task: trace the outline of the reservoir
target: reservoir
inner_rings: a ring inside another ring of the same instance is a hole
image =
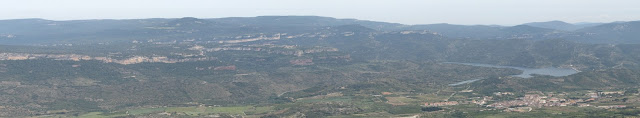
[[[503,68],[509,68],[521,70],[523,71],[523,73],[518,75],[514,75],[512,76],[524,78],[529,78],[534,77],[530,75],[532,74],[548,75],[558,77],[571,75],[579,72],[579,71],[569,68],[557,68],[553,67],[541,68],[526,68],[522,67],[506,66],[502,66],[486,64],[470,63],[447,62],[444,63],[454,64],[458,64],[483,67]]]

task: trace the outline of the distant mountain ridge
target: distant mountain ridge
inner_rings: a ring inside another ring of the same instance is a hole
[[[587,22],[581,23],[577,23],[573,24],[555,20],[556,21],[538,22],[526,23],[522,25],[526,25],[530,26],[543,28],[560,30],[569,31],[573,31],[578,30],[584,28],[596,26],[604,24],[607,24],[605,23],[585,23]]]
[[[581,27],[581,26],[568,23],[561,21],[549,21],[547,22],[535,22],[523,24],[524,25],[536,27],[551,29],[563,30],[567,31],[571,31],[583,28],[585,27]]]
[[[133,33],[137,36],[142,34],[152,36],[171,35],[183,33],[191,33],[191,35],[203,36],[214,35],[218,36],[229,35],[237,35],[251,33],[276,33],[311,32],[328,27],[347,25],[360,25],[379,32],[407,31],[411,30],[432,32],[440,34],[445,37],[461,39],[528,39],[532,40],[563,39],[586,43],[610,43],[614,44],[625,43],[638,43],[635,32],[638,27],[637,22],[620,22],[600,24],[596,23],[590,23],[572,24],[560,21],[536,22],[513,26],[465,25],[443,24],[411,25],[352,19],[341,19],[317,16],[260,16],[256,17],[238,17],[203,19],[190,17],[166,19],[157,18],[153,19],[107,20],[87,20],[55,21],[39,19],[0,20],[0,44],[27,44],[50,43],[64,41],[77,42],[81,39],[87,43],[116,40],[127,40]]]
[[[584,32],[589,34],[592,35],[587,38],[591,40],[603,41],[600,43],[640,43],[640,21],[633,21],[629,22],[623,22],[609,23],[601,25],[590,27],[585,28],[577,30],[579,32]]]

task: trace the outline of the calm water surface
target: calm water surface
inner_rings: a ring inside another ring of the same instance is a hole
[[[483,67],[504,68],[509,68],[521,70],[523,71],[523,73],[518,75],[514,75],[512,76],[524,78],[529,78],[534,77],[530,75],[532,74],[548,75],[558,77],[562,76],[566,76],[578,73],[578,71],[570,68],[557,68],[553,67],[541,68],[529,68],[510,66],[501,66],[488,64],[468,63],[448,62],[445,63],[458,64]]]
[[[579,71],[573,69],[567,68],[557,68],[553,67],[541,68],[529,68],[510,66],[501,66],[488,64],[470,63],[447,62],[444,63],[454,64],[457,64],[475,66],[483,67],[504,68],[509,68],[521,70],[524,72],[522,74],[514,75],[512,75],[512,76],[524,78],[529,78],[534,77],[530,74],[532,74],[548,75],[558,77],[562,76],[566,76],[578,73]],[[453,84],[448,84],[451,86],[455,86],[474,82],[483,79],[481,78],[477,79],[475,79],[458,82]]]

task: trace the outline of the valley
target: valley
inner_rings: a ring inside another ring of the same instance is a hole
[[[640,115],[638,91],[640,82],[640,46],[634,38],[637,21],[611,23],[587,26],[552,27],[538,23],[513,26],[474,26],[445,24],[411,25],[359,20],[311,16],[260,16],[205,19],[196,18],[57,21],[38,19],[0,20],[0,65],[0,117],[39,117],[43,118],[66,117],[472,117],[634,117]]]

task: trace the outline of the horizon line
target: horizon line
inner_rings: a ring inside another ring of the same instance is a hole
[[[312,17],[331,18],[339,20],[353,20],[364,21],[379,22],[396,24],[412,26],[413,25],[423,25],[446,24],[454,25],[475,26],[515,26],[522,25],[530,23],[538,23],[558,21],[570,24],[576,25],[580,24],[601,23],[606,23],[627,22],[640,21],[640,20],[623,21],[601,22],[590,22],[586,21],[580,22],[568,22],[560,20],[539,21],[527,22],[516,24],[505,25],[493,24],[466,24],[444,23],[437,23],[415,24],[408,24],[392,22],[384,21],[368,20],[353,18],[341,18],[325,16],[313,15],[261,15],[257,16],[242,16],[220,17],[213,18],[195,17],[190,16],[178,17],[161,17],[139,18],[98,18],[94,19],[90,18],[86,19],[61,19],[61,20],[42,18],[18,18],[4,19],[0,19],[0,21],[19,20],[35,20],[62,21],[80,21],[103,20],[134,20],[157,19],[177,19],[186,18],[209,19],[213,19],[236,18],[245,18],[268,17]]]

